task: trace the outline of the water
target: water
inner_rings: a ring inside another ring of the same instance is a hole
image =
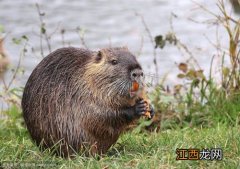
[[[135,15],[138,13],[143,16],[153,37],[159,34],[165,34],[171,30],[170,19],[173,12],[177,17],[173,19],[173,26],[177,36],[192,52],[206,74],[208,73],[211,57],[216,54],[216,50],[211,44],[208,39],[215,43],[216,41],[216,26],[211,26],[208,24],[198,23],[191,21],[203,22],[215,18],[201,9],[191,0],[183,0],[179,1],[173,0],[137,0],[133,1],[125,0],[120,1],[108,0],[51,0],[53,1],[43,0],[35,1],[31,0],[19,0],[12,1],[4,0],[0,0],[0,22],[4,27],[7,34],[7,38],[5,42],[5,47],[11,61],[13,67],[17,64],[19,57],[20,51],[23,45],[17,45],[12,42],[12,38],[18,38],[23,35],[27,35],[29,39],[29,45],[35,49],[35,53],[28,51],[22,62],[22,66],[25,71],[24,75],[17,78],[14,82],[15,85],[24,86],[28,77],[35,66],[40,62],[42,58],[40,54],[40,41],[38,36],[40,23],[38,13],[35,4],[37,2],[40,6],[41,10],[47,14],[43,17],[49,34],[58,28],[56,32],[52,37],[50,41],[53,50],[62,47],[62,41],[60,33],[61,28],[66,30],[65,38],[66,46],[70,43],[71,46],[82,47],[81,41],[75,30],[79,27],[85,30],[84,38],[88,47],[93,50],[111,46],[127,46],[133,53],[137,54],[142,47],[141,55],[137,57],[147,74],[155,74],[155,69],[153,63],[153,47],[140,17]],[[168,45],[162,50],[157,50],[157,59],[160,79],[164,77],[168,73],[166,84],[176,83],[179,80],[176,78],[177,68],[176,63],[184,62],[189,57],[185,52],[184,56],[175,46]],[[220,13],[216,5],[216,1],[202,0],[196,1],[215,13]],[[220,41],[223,47],[227,47],[227,38],[226,33],[221,27],[219,30]],[[46,45],[44,45],[44,54],[48,55],[48,50]],[[11,73],[7,72],[6,77],[8,81],[11,77]]]

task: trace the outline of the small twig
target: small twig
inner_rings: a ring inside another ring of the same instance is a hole
[[[211,81],[212,77],[212,71],[213,63],[215,55],[213,55],[210,63],[210,69],[209,74],[210,78],[209,78]]]
[[[65,33],[65,29],[62,29],[61,32],[62,41],[62,45],[65,46],[65,39],[64,35]]]
[[[228,15],[225,11],[226,11],[224,6],[224,2],[222,0],[218,0],[218,4],[217,5],[221,11],[224,15],[225,16],[224,18],[214,13],[210,10],[208,9],[204,6],[195,1],[192,0],[193,3],[197,5],[202,9],[216,18],[218,18],[216,19],[222,22],[226,20],[230,20],[234,23],[237,24],[238,22],[238,21]]]
[[[49,52],[50,53],[51,51],[51,47],[50,42],[49,38],[50,40],[51,36],[48,36],[47,31],[45,28],[45,24],[43,19],[44,13],[43,14],[40,10],[39,4],[37,2],[36,5],[40,21],[41,27],[40,32],[41,36],[43,34],[45,38],[45,40],[47,44]],[[41,50],[43,50],[42,45],[42,37],[40,36],[41,37],[40,40]],[[42,53],[43,55],[43,51],[41,51]],[[44,28],[44,32],[43,30]]]
[[[236,76],[236,70],[238,65],[237,64],[239,59],[239,55],[237,55],[237,56],[233,62],[232,68],[233,67],[230,75],[228,79],[226,87],[227,86],[231,85],[230,84],[231,79],[232,81],[233,76]]]
[[[188,61],[193,60],[199,69],[201,69],[201,68],[198,62],[195,58],[191,51],[189,50],[187,46],[180,41],[180,39],[177,39],[177,46],[180,51],[181,47],[189,56],[189,57],[186,62],[190,62]],[[175,33],[173,25],[173,16],[176,17],[176,16],[173,12],[170,17],[170,27],[172,34],[173,32],[175,36]]]
[[[78,27],[77,26],[76,31],[80,39],[81,43],[84,47],[88,49],[87,45],[86,45],[84,37],[84,32],[85,34],[84,30]]]
[[[186,62],[190,62],[188,61],[193,60],[196,65],[197,65],[198,69],[201,69],[201,67],[198,62],[195,58],[193,54],[192,53],[185,44],[183,44],[178,38],[177,44],[178,44],[180,48],[184,49],[185,51],[189,56],[189,57]]]
[[[146,32],[147,32],[149,38],[153,46],[153,55],[154,57],[153,62],[155,66],[155,71],[157,78],[158,76],[158,65],[156,55],[156,51],[154,39],[150,31],[150,30],[147,25],[145,21],[143,16],[136,12],[135,13],[137,17],[138,15],[141,19],[141,20]]]
[[[225,81],[223,72],[224,62],[225,57],[225,53],[223,53],[221,67],[221,71],[222,71],[221,75],[222,83],[222,87],[226,88],[225,87]]]
[[[44,56],[43,44],[42,37],[42,31],[40,28],[40,34],[38,36],[40,37],[39,41],[40,39],[40,52],[43,58]],[[40,16],[40,11],[39,6],[37,3],[36,5],[38,12],[41,24],[41,28],[42,26],[42,18]]]
[[[215,43],[210,40],[212,39],[209,39],[206,35],[205,33],[204,36],[209,43],[215,48],[217,49],[215,50],[222,50],[220,46],[218,45],[220,44],[215,44]]]
[[[5,89],[7,91],[8,91],[13,82],[16,78],[19,68],[20,69],[22,58],[25,54],[25,52],[28,41],[26,41],[22,50],[18,61],[17,66],[9,83]]]
[[[142,35],[141,37],[141,41],[139,49],[137,53],[137,56],[140,56],[142,53],[144,41],[144,37]]]
[[[56,32],[57,34],[58,29],[59,30],[61,23],[62,22],[58,22],[57,26],[56,26],[55,30],[53,30],[48,36],[50,39]]]
[[[139,16],[140,17],[146,31],[152,44],[154,45],[154,39],[150,31],[150,30],[147,25],[145,21],[143,16],[136,12],[136,16]]]

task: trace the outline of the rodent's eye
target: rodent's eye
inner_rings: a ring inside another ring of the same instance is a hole
[[[117,60],[113,60],[111,61],[112,65],[115,65],[119,62]]]

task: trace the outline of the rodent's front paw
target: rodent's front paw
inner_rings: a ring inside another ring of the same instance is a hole
[[[136,114],[139,116],[145,116],[149,119],[152,119],[155,113],[153,108],[151,104],[150,104],[146,101],[142,99],[140,99],[136,101],[135,110]]]
[[[140,99],[136,101],[135,108],[135,112],[137,116],[141,116],[146,114],[145,113],[147,110],[147,105],[146,101],[142,100],[144,99]]]

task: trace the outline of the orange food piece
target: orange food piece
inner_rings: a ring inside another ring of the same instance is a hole
[[[146,111],[148,112],[145,112],[144,116],[149,117],[147,118],[151,118],[151,116],[150,112]]]
[[[138,83],[134,81],[132,84],[132,91],[137,91],[139,88],[139,84]]]
[[[145,116],[148,118],[151,118],[151,115],[149,111],[150,109],[149,108],[149,104],[146,100],[145,102],[147,105],[147,110],[144,115]]]

